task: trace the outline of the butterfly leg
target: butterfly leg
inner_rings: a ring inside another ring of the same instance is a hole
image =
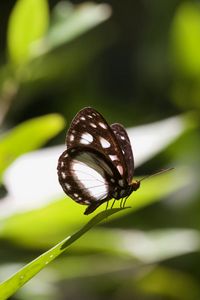
[[[122,208],[123,207],[124,208],[126,204],[126,202],[128,198],[128,196],[124,199],[123,204]]]
[[[120,202],[120,208],[121,208],[125,207],[123,206],[123,202],[124,198],[122,198]]]
[[[114,198],[112,205],[111,206],[111,210],[113,208],[115,201],[115,200]]]
[[[107,201],[106,204],[106,210],[107,210],[109,205],[109,201]]]

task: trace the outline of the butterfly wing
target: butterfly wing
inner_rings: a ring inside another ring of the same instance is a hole
[[[125,159],[128,176],[128,182],[129,184],[132,180],[134,172],[134,160],[131,145],[128,135],[125,129],[121,124],[117,123],[113,124],[112,123],[111,127],[117,139],[121,149],[122,153],[123,154]]]
[[[89,205],[88,209],[86,210],[86,214],[90,213],[98,207],[102,203],[111,199],[115,189],[116,188],[115,183],[121,179],[121,175],[113,165],[111,161],[108,159],[101,153],[90,147],[72,147],[74,148],[69,148],[60,156],[58,164],[58,173],[59,181],[65,193],[71,197],[72,199],[81,204]]]
[[[67,148],[71,148],[79,146],[84,147],[88,146],[95,150],[104,154],[116,167],[123,178],[127,178],[128,175],[127,170],[127,166],[124,155],[122,153],[119,141],[118,136],[113,133],[113,131],[101,114],[95,110],[89,107],[86,107],[77,113],[77,114],[73,120],[69,129],[67,133],[66,142]]]

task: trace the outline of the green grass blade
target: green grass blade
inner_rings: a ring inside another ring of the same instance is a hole
[[[28,264],[8,279],[0,284],[0,299],[6,299],[12,295],[27,282],[40,271],[58,256],[66,250],[68,246],[72,244],[77,240],[89,230],[103,220],[112,215],[124,209],[125,208],[116,208],[107,210],[101,212],[94,217],[84,226],[78,231],[72,235],[66,238],[55,246]]]

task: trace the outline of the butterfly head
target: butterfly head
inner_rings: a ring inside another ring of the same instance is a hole
[[[138,180],[132,180],[131,184],[132,190],[132,191],[136,191],[140,186],[140,181]]]

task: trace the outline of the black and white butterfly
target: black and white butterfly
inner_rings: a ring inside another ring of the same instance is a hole
[[[63,152],[58,161],[58,173],[59,181],[65,193],[78,203],[88,205],[84,214],[89,214],[94,211],[97,207],[113,198],[117,200],[122,199],[126,199],[132,192],[138,190],[141,181],[133,180],[134,166],[134,161],[130,141],[125,129],[122,125],[116,123],[109,126],[103,116],[94,109],[87,107],[78,112],[72,122],[67,134],[66,140],[67,150]]]

